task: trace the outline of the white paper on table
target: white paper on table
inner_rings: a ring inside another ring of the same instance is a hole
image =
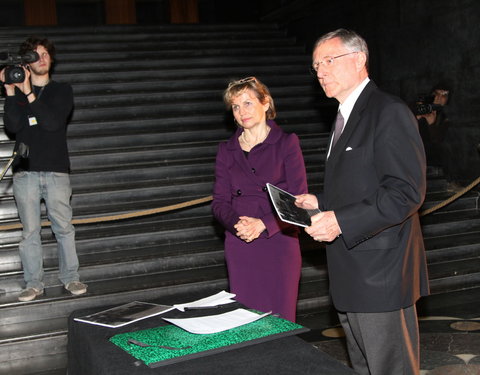
[[[236,302],[232,299],[237,295],[224,291],[222,291],[214,295],[197,300],[192,302],[181,304],[174,304],[173,307],[183,312],[186,307],[191,308],[191,307],[198,308],[205,307],[209,307],[226,304]]]
[[[239,308],[235,310],[217,315],[212,315],[201,317],[180,319],[164,318],[163,319],[189,332],[196,334],[208,334],[217,333],[244,325],[260,319],[270,314],[271,312],[259,314]]]

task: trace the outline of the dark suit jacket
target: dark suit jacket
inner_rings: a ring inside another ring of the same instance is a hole
[[[380,91],[371,80],[357,99],[342,135],[326,162],[324,182],[324,194],[319,197],[322,210],[334,210],[343,235],[327,245],[327,256],[331,295],[336,309],[346,312],[378,312],[391,311],[410,306],[421,296],[428,294],[428,279],[425,253],[418,212],[425,196],[426,182],[426,170],[425,154],[414,116],[405,104],[399,99]]]

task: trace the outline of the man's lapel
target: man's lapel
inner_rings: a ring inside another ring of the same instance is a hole
[[[335,164],[335,160],[344,152],[349,152],[345,150],[349,147],[348,143],[351,137],[355,132],[359,122],[366,107],[369,98],[371,93],[376,87],[376,86],[371,80],[366,86],[358,98],[354,106],[346,124],[345,125],[343,132],[334,148],[331,151],[326,164],[329,165]]]

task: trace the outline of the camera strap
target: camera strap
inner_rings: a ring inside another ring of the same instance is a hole
[[[36,86],[34,86],[34,90],[39,92],[37,93],[35,93],[36,99],[40,99],[41,96],[46,86],[40,86],[42,87]]]
[[[39,100],[44,90],[46,85],[44,86],[35,86],[34,84],[33,89],[34,94],[35,92],[36,100]],[[28,118],[29,125],[32,126],[38,125],[38,123],[36,117],[32,115],[29,115]]]

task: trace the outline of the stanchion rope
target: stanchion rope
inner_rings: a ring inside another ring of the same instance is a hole
[[[421,212],[420,211],[420,216],[424,216],[433,212],[449,204],[463,195],[467,192],[469,191],[478,184],[480,183],[480,175],[478,178],[464,188],[453,195],[449,198],[442,202],[432,207]]]
[[[172,205],[156,208],[122,214],[105,216],[100,217],[77,219],[73,219],[71,224],[86,224],[102,222],[121,220],[138,217],[152,215],[158,213],[165,212],[200,204],[211,201],[213,198],[211,195],[206,197],[200,198]],[[0,231],[5,230],[17,229],[22,228],[22,223],[16,223],[14,224],[8,224],[0,226]],[[51,221],[42,221],[41,225],[42,227],[51,225]]]
[[[151,215],[155,214],[179,209],[204,203],[211,201],[214,198],[210,195],[205,197],[167,206],[151,209],[121,214],[97,217],[92,218],[74,219],[72,220],[72,224],[89,224],[93,223],[115,221]],[[460,197],[469,191],[478,184],[480,183],[480,176],[467,186],[444,201],[424,211],[420,212],[420,216],[425,216],[447,205]],[[0,231],[23,228],[21,223],[15,223],[13,224],[0,225]],[[43,227],[52,225],[50,221],[42,221],[41,226]]]

